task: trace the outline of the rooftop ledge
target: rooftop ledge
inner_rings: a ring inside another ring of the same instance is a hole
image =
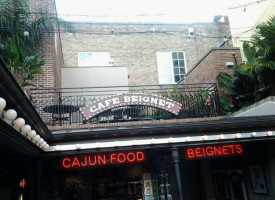
[[[202,118],[197,118],[177,119],[169,119],[149,120],[134,121],[120,122],[116,122],[93,124],[81,124],[65,125],[57,126],[59,125],[52,126],[48,126],[49,130],[51,130],[53,134],[57,131],[59,132],[62,130],[66,131],[70,130],[85,129],[104,128],[111,128],[126,127],[135,126],[154,125],[163,125],[170,124],[168,125],[190,122],[196,122],[207,121],[218,120],[223,118],[225,117],[206,117]]]

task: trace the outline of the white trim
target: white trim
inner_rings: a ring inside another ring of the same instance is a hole
[[[56,151],[66,151],[80,149],[99,149],[103,148],[105,149],[117,147],[129,147],[134,146],[135,148],[140,147],[142,148],[143,146],[148,145],[172,144],[188,143],[195,142],[223,141],[228,140],[233,140],[240,141],[241,139],[245,139],[274,137],[275,131],[267,131],[265,132],[256,132],[240,133],[230,134],[208,135],[192,136],[176,137],[154,138],[142,139],[120,140],[111,141],[95,142],[82,143],[66,144],[57,144],[54,146],[49,146],[51,147],[45,151],[51,152]]]
[[[185,52],[183,51],[177,50],[173,50],[175,51],[158,51],[156,52],[157,66],[158,72],[159,84],[174,84],[178,82],[175,82],[175,78],[173,62],[173,52],[179,53],[179,52],[183,53],[184,66],[185,74],[186,76],[187,72],[186,59]],[[171,82],[163,82],[163,79],[159,78],[164,76],[161,73],[163,68],[164,69],[168,70],[169,67],[170,74],[166,75],[168,76],[166,77],[171,76],[170,78],[172,79]],[[162,60],[163,56],[165,58],[167,55],[169,58],[170,59],[166,58],[165,60]],[[181,77],[179,81],[182,79]],[[170,63],[167,63],[168,62]]]

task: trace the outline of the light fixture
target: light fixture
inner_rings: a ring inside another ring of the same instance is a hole
[[[111,39],[114,39],[115,38],[114,31],[111,31]]]
[[[38,135],[36,135],[32,138],[34,142],[38,142],[39,141],[41,137],[37,134]]]
[[[77,149],[81,149],[81,146],[78,142],[75,147]]]
[[[251,135],[252,137],[256,137],[257,135],[257,133],[256,132],[252,132]]]
[[[29,32],[28,31],[24,31],[23,35],[24,33],[24,36],[28,37],[29,36]]]
[[[189,29],[188,27],[188,33],[189,37],[194,35],[194,28],[190,27]]]
[[[8,109],[10,110],[5,111],[3,115],[4,117],[4,121],[11,125],[12,125],[12,121],[16,119],[17,115],[17,112],[15,110],[11,109]]]
[[[31,130],[31,126],[27,125],[25,125],[21,128],[21,132],[25,135],[27,135]]]
[[[234,63],[232,62],[226,62],[226,67],[233,67],[234,65]]]
[[[70,39],[73,35],[73,33],[69,32],[68,35]]]
[[[112,66],[114,66],[114,60],[112,59],[109,60],[109,65]]]
[[[40,138],[37,143],[40,145],[41,145],[45,142],[43,138]]]
[[[156,141],[153,137],[150,142],[152,144],[156,144]]]
[[[102,145],[98,142],[96,142],[95,147],[96,148],[100,148],[101,146]]]
[[[235,138],[241,138],[241,134],[240,133],[236,133],[235,136]]]
[[[188,142],[192,139],[188,136],[188,137],[185,138],[185,141]]]
[[[20,130],[25,124],[25,120],[22,118],[17,118],[17,119],[13,121],[14,128],[19,131],[20,131]]]
[[[115,141],[114,144],[115,147],[118,147],[119,146],[119,142],[117,141]]]
[[[135,145],[139,145],[138,144],[137,140],[133,140],[132,144],[135,146]]]
[[[6,107],[6,103],[5,98],[4,100],[1,96],[0,98],[0,117],[2,117],[2,113],[5,107]]]
[[[48,150],[49,146],[47,143],[41,147],[46,150],[47,148]]]
[[[268,136],[272,136],[273,135],[272,131],[269,131],[265,134]]]
[[[174,143],[174,138],[170,137],[168,140],[168,143]]]
[[[205,134],[202,138],[203,142],[204,141],[208,140],[208,136],[206,135]]]
[[[220,135],[219,136],[220,141],[221,140],[225,138],[226,137],[222,134]]]
[[[32,130],[27,133],[26,134],[30,139],[34,138],[36,135],[36,131],[34,130]]]
[[[62,148],[58,145],[56,145],[55,148],[56,151],[60,151],[61,149]]]
[[[47,144],[45,140],[44,142],[39,146],[43,148],[43,147]]]

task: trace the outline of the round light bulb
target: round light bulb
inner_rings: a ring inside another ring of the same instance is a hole
[[[47,149],[49,148],[49,145],[47,144],[42,147],[42,148],[46,150]]]
[[[29,36],[29,32],[28,31],[24,31],[24,36],[28,37]]]
[[[26,135],[28,133],[31,131],[31,127],[28,125],[24,125],[21,129],[22,133]]]
[[[77,149],[81,149],[81,145],[80,144],[76,144],[75,148]]]
[[[27,136],[32,139],[33,138],[36,136],[36,131],[35,130],[31,130],[31,131],[27,133]]]
[[[44,141],[40,146],[43,148],[47,143]]]
[[[188,136],[188,137],[185,138],[185,141],[188,142],[192,139]]]
[[[235,138],[240,138],[241,136],[240,132],[239,134],[238,132],[236,135],[235,133]]]
[[[42,145],[44,143],[44,139],[42,138],[40,138],[37,143],[40,145]]]
[[[10,109],[4,112],[4,118],[7,120],[11,121],[15,120],[17,116],[17,112],[15,110],[11,109]]]
[[[60,151],[61,149],[62,148],[58,145],[56,145],[55,149],[56,151]]]
[[[5,99],[4,99],[0,97],[0,111],[4,110],[5,106],[6,108],[6,103]]]
[[[272,131],[268,131],[266,134],[268,135],[266,136],[272,136],[273,135]]]
[[[225,138],[225,137],[222,133],[219,137],[220,140],[221,138],[221,140]]]
[[[206,141],[207,139],[208,141],[208,136],[206,135],[205,134],[202,138],[202,140]]]
[[[251,135],[252,137],[256,137],[257,135],[256,131],[255,133],[254,131]]]
[[[174,138],[170,137],[168,140],[169,143],[174,143]]]
[[[100,148],[101,146],[102,145],[98,142],[96,142],[95,146],[96,148]]]
[[[34,136],[32,139],[34,140],[32,141],[38,142],[39,141],[41,137],[38,135]]]
[[[118,147],[119,146],[119,142],[117,141],[115,141],[114,144],[115,147]]]
[[[16,126],[18,128],[22,128],[25,124],[25,120],[22,118],[17,118],[17,119],[13,121],[14,126]]]
[[[156,142],[156,141],[153,137],[151,140],[151,144],[155,144]]]
[[[134,146],[138,144],[137,140],[133,140],[132,143]]]

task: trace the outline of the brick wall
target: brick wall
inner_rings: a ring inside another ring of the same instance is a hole
[[[237,61],[237,64],[241,64],[242,62],[239,48],[226,48],[222,47],[224,48],[213,48],[204,55],[199,62],[197,62],[187,74],[186,80],[182,80],[181,83],[203,83],[210,82],[212,83],[217,82],[216,78],[220,72],[225,72],[231,74],[233,73],[232,67],[226,67],[226,62],[231,62],[235,63]],[[233,55],[235,55],[235,59],[234,57]],[[236,57],[236,61],[235,60]]]
[[[47,87],[61,87],[60,83],[61,77],[60,70],[63,65],[63,57],[65,67],[74,67],[78,65],[78,52],[90,51],[91,52],[110,52],[111,57],[114,61],[116,66],[128,68],[129,85],[159,84],[157,67],[156,52],[161,51],[167,52],[174,51],[184,51],[185,53],[187,71],[190,71],[191,69],[209,49],[215,47],[223,41],[224,36],[230,35],[230,31],[228,22],[223,23],[206,23],[184,24],[128,24],[86,23],[75,23],[76,34],[73,36],[67,33],[61,33],[61,44],[59,40],[59,34],[52,36],[45,35],[43,42],[37,53],[45,56],[46,63],[43,67],[44,74],[36,77],[35,84]],[[50,13],[55,13],[55,7],[54,0],[29,0],[31,7],[31,11],[35,12],[41,9],[46,10]],[[194,36],[189,37],[187,29],[191,27],[194,28]],[[229,41],[228,46],[232,46],[231,41]]]
[[[45,60],[45,64],[42,68],[43,72],[43,74],[39,75],[37,75],[34,81],[34,84],[37,85],[47,87],[56,87],[60,86],[60,68],[62,64],[61,60],[60,59],[62,54],[60,52],[58,34],[50,34],[44,33],[44,36],[40,46],[37,50],[37,54],[42,55],[43,55]],[[37,13],[35,12],[45,11],[49,13],[50,14],[54,14],[55,12],[55,7],[54,0],[29,0],[30,12]]]
[[[111,59],[115,61],[115,66],[127,67],[129,75],[129,85],[159,84],[157,67],[156,52],[161,51],[167,52],[172,51],[185,51],[187,71],[210,49],[221,43],[224,37],[230,35],[229,27],[229,23],[209,23],[187,24],[125,24],[83,23],[75,23],[76,34],[73,36],[65,32],[61,36],[65,67],[74,67],[78,65],[78,52],[110,52]],[[188,37],[188,27],[193,27],[196,36]],[[228,45],[231,46],[231,40]],[[114,35],[112,38],[112,32]]]

